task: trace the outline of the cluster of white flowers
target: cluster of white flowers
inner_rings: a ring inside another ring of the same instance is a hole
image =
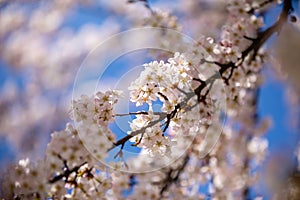
[[[134,141],[137,145],[138,146],[146,149],[150,151],[150,152],[154,154],[157,153],[161,155],[164,155],[171,144],[171,139],[163,134],[163,132],[159,124],[157,124],[155,125],[150,127],[146,129],[142,136],[137,136],[131,139],[133,140],[130,141]]]
[[[192,71],[189,63],[184,55],[176,52],[172,58],[169,58],[167,63],[161,61],[159,62],[155,61],[144,65],[145,69],[141,73],[139,77],[133,82],[129,88],[131,90],[130,95],[132,102],[136,102],[137,107],[144,104],[144,103],[150,105],[149,110],[146,115],[137,115],[130,125],[132,131],[129,131],[129,135],[133,131],[136,132],[146,127],[145,132],[140,135],[134,137],[130,140],[133,141],[139,146],[148,149],[151,153],[160,152],[161,154],[165,154],[169,148],[170,144],[175,142],[177,137],[181,140],[180,136],[185,135],[193,135],[199,132],[201,121],[206,121],[205,115],[209,115],[207,111],[211,108],[207,103],[207,106],[202,106],[203,109],[199,111],[199,106],[195,106],[197,103],[196,99],[191,97],[195,96],[192,84]],[[158,98],[162,103],[161,113],[156,113],[152,111],[152,103],[157,100]],[[172,134],[168,136],[163,133],[169,126]],[[153,126],[147,127],[151,122],[157,121]],[[191,108],[180,108],[181,104],[184,106],[188,106]],[[169,116],[169,118],[163,119],[159,119],[163,116]],[[172,135],[172,139],[168,137]]]
[[[120,91],[112,90],[110,91],[106,91],[105,93],[99,92],[97,92],[95,99],[96,113],[97,113],[95,117],[96,117],[98,124],[101,125],[106,126],[109,121],[110,123],[113,119],[113,105],[117,103],[118,102],[118,98],[122,95]]]
[[[47,147],[46,152],[47,163],[49,163],[50,168],[53,170],[57,171],[61,170],[62,159],[70,161],[69,166],[69,167],[73,167],[81,164],[85,162],[86,159],[91,157],[88,151],[83,151],[82,149],[83,147],[79,137],[78,138],[78,133],[76,129],[74,129],[72,125],[68,124],[65,130],[57,132],[54,132],[51,136],[51,140]]]
[[[192,90],[191,85],[192,77],[190,74],[190,69],[188,61],[185,59],[184,55],[180,54],[177,52],[174,57],[169,59],[167,63],[165,63],[162,61],[159,62],[155,61],[144,65],[145,69],[137,79],[133,82],[129,88],[131,101],[136,102],[136,106],[142,105],[144,103],[150,104],[158,98],[164,103],[163,108],[167,111],[172,111],[174,106],[178,103],[178,99],[180,99],[180,90],[184,90],[186,92],[191,92]]]
[[[153,27],[165,28],[176,29],[180,30],[180,25],[178,24],[178,20],[176,16],[175,16],[170,13],[160,10],[154,10],[153,12],[152,10],[152,15],[145,20],[145,24],[150,26]]]
[[[24,159],[19,161],[19,163],[7,173],[5,175],[6,180],[5,184],[6,190],[3,190],[3,197],[13,197],[14,195],[24,199],[31,199],[35,197],[37,199],[43,199],[47,198],[47,192],[52,189],[50,185],[48,185],[47,174],[47,169],[42,161],[40,161],[35,165],[30,163],[29,159]]]
[[[111,188],[111,181],[105,177],[106,175],[103,166],[99,165],[98,161],[93,158],[90,152],[85,149],[82,142],[78,136],[78,132],[69,123],[66,129],[52,134],[51,142],[48,145],[46,151],[46,156],[44,160],[39,160],[37,164],[30,163],[29,159],[20,160],[18,165],[17,165],[6,174],[6,178],[7,190],[5,190],[4,196],[14,196],[23,199],[35,199],[58,198],[71,196],[76,199],[87,199],[97,197],[97,199],[105,199],[106,191]],[[72,193],[67,191],[72,188]]]
[[[74,100],[72,106],[71,114],[71,118],[77,122],[76,127],[81,140],[85,146],[97,159],[101,160],[107,157],[108,149],[113,146],[113,144],[115,141],[115,136],[112,132],[108,127],[108,123],[113,121],[113,105],[117,103],[118,99],[121,95],[120,91],[113,90],[109,90],[104,93],[98,92],[93,96],[89,97],[84,94],[78,101]]]

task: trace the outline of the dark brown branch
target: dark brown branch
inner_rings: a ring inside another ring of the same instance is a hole
[[[243,35],[244,38],[251,41],[255,41],[255,38],[249,37],[245,35],[244,37]]]
[[[115,158],[117,158],[119,155],[119,157],[123,157],[123,151],[122,151],[124,147],[124,143],[122,144],[120,149],[114,157]]]
[[[228,77],[223,77],[224,82],[228,85],[229,85],[229,81],[231,78],[233,74],[235,68],[237,68],[237,67],[233,65],[233,66],[230,67],[230,73]]]
[[[162,198],[164,192],[174,183],[177,183],[179,180],[180,175],[181,175],[185,168],[188,163],[188,162],[190,158],[188,154],[186,154],[186,156],[184,158],[182,165],[181,165],[176,169],[172,169],[172,168],[166,173],[166,177],[163,182],[163,185],[160,191],[160,194]],[[174,177],[174,173],[176,174]]]
[[[268,0],[264,1],[260,3],[259,4],[258,6],[254,7],[253,7],[247,12],[250,14],[254,14],[255,10],[260,9],[267,5],[268,4],[273,3],[271,2],[275,2],[275,0]]]
[[[259,32],[257,38],[253,39],[251,38],[252,42],[250,46],[243,51],[242,50],[242,55],[236,63],[231,62],[227,63],[212,62],[215,64],[219,66],[220,68],[219,72],[226,84],[227,81],[228,83],[228,78],[224,77],[223,78],[223,74],[227,69],[232,68],[236,68],[243,63],[244,59],[252,52],[253,52],[252,58],[250,60],[254,59],[258,51],[265,42],[275,33],[279,33],[282,27],[288,19],[289,14],[293,11],[292,2],[291,0],[284,0],[283,4],[283,8],[277,21],[271,26],[265,30],[261,32]],[[234,70],[232,69],[231,74]]]
[[[153,126],[158,123],[164,119],[165,119],[166,115],[167,114],[163,113],[159,116],[159,119],[152,121],[146,126],[138,130],[134,131],[133,131],[128,135],[119,140],[110,148],[107,150],[109,151],[118,146],[121,145],[123,146],[128,140],[137,135],[142,133],[148,128]]]
[[[83,165],[87,164],[87,162],[85,162],[79,165],[74,167],[71,169],[70,170],[67,164],[67,161],[64,159],[59,155],[58,154],[58,158],[62,160],[64,165],[64,169],[62,170],[65,171],[61,174],[59,174],[54,177],[47,182],[52,183],[54,183],[65,178],[65,182],[69,182],[68,181],[69,176],[73,173],[76,173],[76,176],[79,170]],[[77,175],[75,178],[76,179]],[[76,182],[71,182],[74,183]]]
[[[177,104],[174,109],[170,114],[167,114],[167,119],[166,124],[163,130],[164,133],[167,129],[170,123],[172,118],[174,118],[174,117],[180,108],[180,104]]]
[[[183,94],[185,94],[187,97],[188,93],[178,87],[176,87],[177,90]]]
[[[159,92],[158,93],[165,101],[169,101],[169,100],[163,93]]]
[[[199,93],[200,94],[202,90],[206,87],[207,84],[206,83],[204,84],[200,84],[200,86],[194,90],[194,92],[189,93],[185,94],[187,95],[187,98],[183,101],[177,104],[174,109],[170,114],[164,113],[160,113],[160,116],[158,120],[152,121],[146,126],[138,130],[131,132],[132,133],[128,135],[119,140],[110,148],[107,150],[109,151],[116,147],[117,146],[125,144],[128,140],[135,136],[144,132],[147,128],[152,126],[167,118],[167,122],[165,127],[163,131],[166,131],[172,118],[174,118],[174,117],[180,108],[182,108],[186,106],[188,101],[197,94]],[[213,76],[208,80],[209,82],[216,78]]]
[[[139,141],[134,144],[132,144],[132,146],[136,146],[140,144],[143,138],[144,134],[144,133],[145,132],[141,133],[141,137],[140,137]]]
[[[152,12],[154,11],[152,10],[148,1],[149,0],[129,0],[126,2],[131,3],[133,3],[142,2],[146,8],[150,10]]]
[[[119,117],[133,115],[148,115],[150,114],[146,111],[141,111],[139,112],[132,112],[121,114],[115,114],[112,116],[116,117]],[[151,114],[158,115],[162,114],[162,112],[154,112]]]
[[[263,31],[259,33],[258,32],[258,36],[253,42],[246,50],[242,52],[242,60],[252,51],[257,52],[264,43],[275,33],[281,32],[280,31],[282,27],[288,19],[289,14],[293,11],[292,2],[291,0],[284,0],[283,4],[283,8],[278,20],[270,27]]]

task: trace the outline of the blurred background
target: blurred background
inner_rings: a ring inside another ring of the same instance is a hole
[[[131,28],[153,25],[149,22],[151,14],[150,10],[146,8],[143,2],[129,3],[125,0],[63,0],[40,1],[34,0],[0,0],[0,165],[1,171],[9,164],[27,156],[35,161],[42,156],[52,132],[64,128],[69,119],[69,108],[72,97],[72,89],[76,74],[81,64],[90,51],[113,35]],[[263,174],[263,180],[257,188],[253,188],[253,192],[270,198],[273,192],[288,186],[287,181],[292,181],[292,185],[299,187],[300,178],[297,174],[297,156],[300,157],[300,152],[297,147],[299,141],[300,117],[299,111],[300,69],[300,35],[299,2],[294,0],[296,22],[287,24],[278,36],[274,36],[266,45],[271,57],[271,61],[265,68],[263,72],[265,79],[259,95],[258,113],[260,118],[269,117],[272,121],[272,125],[266,134],[269,142],[269,148],[266,161],[258,168]],[[166,0],[162,1],[149,0],[150,7],[170,12],[178,17],[178,26],[174,28],[196,39],[203,35],[217,37],[226,17],[225,2],[216,0]],[[108,88],[110,82],[116,82],[116,73],[121,71],[128,72],[133,65],[127,63],[140,56],[131,57],[126,61],[118,61],[105,75],[105,82],[100,84],[100,88]],[[273,23],[282,8],[277,5],[263,12],[267,26]],[[147,56],[135,62],[134,66],[140,65],[149,60]]]

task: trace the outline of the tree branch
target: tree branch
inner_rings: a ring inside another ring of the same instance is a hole
[[[160,191],[160,196],[162,197],[165,191],[167,191],[170,186],[174,183],[177,183],[181,174],[184,170],[186,166],[187,165],[190,158],[188,154],[184,157],[182,165],[181,165],[176,169],[172,169],[172,168],[166,173],[166,177],[164,181],[163,180],[163,185]],[[177,175],[173,176],[175,172],[176,174]]]
[[[236,63],[232,62],[226,63],[212,62],[220,67],[219,71],[210,77],[205,81],[196,78],[192,79],[201,83],[193,92],[185,94],[187,95],[186,99],[182,102],[178,103],[175,108],[170,114],[164,113],[160,113],[159,119],[151,122],[146,126],[138,130],[132,132],[128,135],[117,141],[108,151],[120,145],[124,145],[128,140],[135,136],[144,132],[147,128],[152,126],[167,118],[167,122],[164,131],[166,131],[172,118],[177,114],[178,108],[184,108],[187,104],[187,102],[197,94],[198,102],[202,102],[205,101],[201,97],[201,91],[206,87],[217,79],[222,78],[227,84],[233,73],[236,68],[241,65],[246,57],[253,51],[253,55],[251,60],[253,60],[257,52],[261,47],[274,33],[279,32],[284,24],[287,20],[289,15],[293,9],[291,0],[284,0],[283,4],[283,8],[277,21],[271,26],[265,30],[261,32],[259,32],[257,38],[253,39],[251,45],[242,52],[242,55]],[[223,77],[224,73],[231,68],[229,77]]]

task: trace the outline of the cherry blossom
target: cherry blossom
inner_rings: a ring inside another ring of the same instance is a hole
[[[272,35],[279,32],[293,10],[292,0],[283,0],[281,13],[271,26],[264,25],[264,16],[258,13],[262,7],[275,5],[276,2],[268,1],[264,3],[248,0],[229,0],[222,15],[226,16],[218,35],[201,37],[187,48],[179,46],[184,38],[172,37],[163,31],[158,41],[162,47],[174,46],[175,51],[170,54],[161,54],[159,58],[143,64],[143,69],[140,74],[129,86],[129,99],[139,111],[124,113],[118,113],[115,107],[123,96],[120,90],[97,91],[93,94],[80,96],[72,101],[69,115],[73,123],[67,123],[65,129],[52,132],[44,157],[35,162],[28,158],[21,160],[10,168],[3,179],[1,198],[10,199],[124,199],[134,200],[143,199],[250,199],[250,189],[259,183],[259,171],[251,172],[256,167],[261,165],[268,153],[269,142],[264,136],[271,124],[270,119],[258,117],[258,93],[263,81],[262,69],[269,60],[268,51],[262,47]],[[64,9],[73,5],[71,1],[64,4],[55,1],[45,16],[44,23],[40,21],[41,12],[35,12],[28,22],[28,28],[37,30],[19,35],[7,42],[4,57],[12,63],[18,56],[20,68],[30,65],[34,65],[46,59],[52,60],[41,64],[42,77],[36,81],[44,81],[56,76],[55,69],[52,75],[42,69],[48,64],[52,66],[59,62],[67,62],[70,58],[79,59],[93,43],[93,32],[83,44],[84,48],[77,54],[66,51],[65,60],[60,61],[54,54],[47,58],[47,52],[43,47],[48,42],[44,35],[33,40],[38,33],[50,34],[59,29],[63,19]],[[152,8],[147,0],[127,1],[132,6],[142,5],[148,14],[132,21],[136,24],[167,29],[184,30],[174,14]],[[15,20],[10,24],[11,13],[7,11],[0,25],[8,28],[0,32],[0,40],[10,31],[18,28],[23,22],[23,11],[12,9],[16,14]],[[131,116],[128,129],[121,136],[113,132],[117,117]],[[106,6],[120,15],[128,12],[109,2]],[[133,157],[127,156],[128,145],[141,151]],[[16,50],[20,43],[26,40],[34,41],[33,45]],[[38,53],[34,56],[26,53],[37,49]],[[18,94],[13,94],[7,97],[6,104],[12,98]],[[65,46],[59,40],[57,46]],[[300,159],[299,149],[295,155]],[[79,36],[72,41],[81,41]],[[159,109],[154,108],[154,104],[159,104]],[[228,118],[224,124],[224,115]],[[65,85],[70,81],[67,77]],[[58,87],[54,84],[48,87]],[[258,194],[256,199],[262,198]]]

